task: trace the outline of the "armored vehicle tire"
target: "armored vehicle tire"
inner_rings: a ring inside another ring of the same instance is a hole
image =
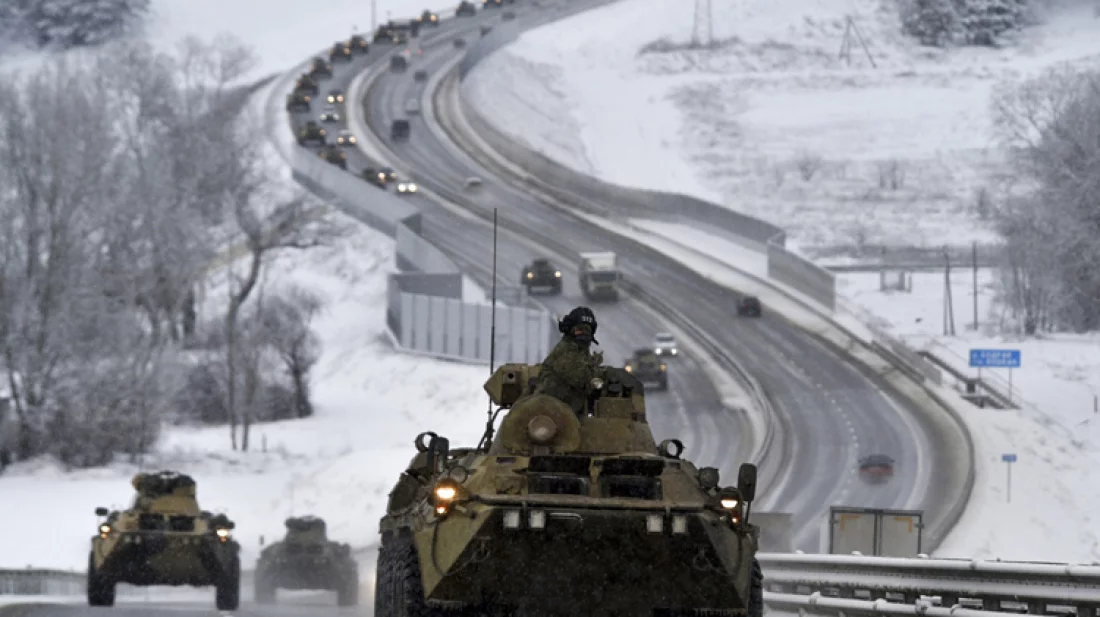
[[[764,608],[763,593],[763,582],[764,578],[761,566],[754,556],[752,564],[749,603],[747,609],[747,617],[763,617]]]
[[[397,536],[393,538],[379,549],[374,617],[445,617],[453,614],[448,611],[427,605],[421,580],[419,558],[415,547],[410,538]],[[492,611],[479,611],[479,613],[492,613]]]
[[[359,578],[358,567],[351,568],[337,590],[337,604],[342,607],[353,606],[357,606],[359,602]]]
[[[96,571],[94,559],[94,555],[90,552],[89,557],[89,563],[86,580],[87,586],[87,598],[89,606],[113,606],[115,602],[115,591],[116,587],[115,583],[106,577],[101,575]]]
[[[227,570],[216,584],[216,609],[223,611],[233,611],[237,610],[239,606],[240,590],[240,566],[239,559],[234,557]]]

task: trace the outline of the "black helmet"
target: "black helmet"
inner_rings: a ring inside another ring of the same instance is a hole
[[[584,326],[588,326],[591,330],[592,342],[599,344],[598,340],[595,339],[595,335],[598,325],[593,312],[587,307],[579,306],[574,309],[559,321],[558,327],[560,332],[564,335],[573,335],[576,328]]]

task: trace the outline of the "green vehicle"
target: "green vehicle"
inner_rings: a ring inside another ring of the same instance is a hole
[[[624,369],[644,384],[655,384],[658,390],[664,391],[668,390],[668,381],[667,364],[663,362],[654,350],[649,348],[635,349],[634,356],[625,363]]]
[[[312,97],[304,92],[296,91],[287,95],[286,100],[286,110],[289,112],[309,112],[311,108],[311,103]]]
[[[391,492],[380,526],[381,540],[377,567],[375,616],[441,615],[451,611],[487,614],[612,617],[618,615],[719,615],[761,617],[763,580],[756,558],[760,529],[747,521],[756,490],[756,466],[742,464],[736,487],[721,486],[717,468],[698,468],[681,456],[684,444],[674,439],[656,443],[646,418],[644,386],[626,370],[602,366],[587,388],[585,410],[579,414],[561,400],[531,392],[542,365],[505,364],[484,384],[492,402],[507,412],[496,432],[491,420],[478,448],[451,448],[448,439],[427,431],[415,438],[417,453]]]
[[[216,586],[216,608],[225,611],[237,610],[239,603],[240,575],[239,543],[232,539],[231,532],[235,526],[227,517],[200,510],[196,498],[196,482],[189,476],[170,471],[152,474],[139,473],[131,480],[137,494],[130,509],[112,512],[102,507],[96,509],[97,516],[107,517],[98,524],[97,534],[92,537],[87,576],[87,599],[90,606],[113,606],[116,584],[123,583],[139,586],[164,585]]]
[[[318,83],[311,74],[306,73],[301,75],[296,82],[295,88],[295,92],[299,92],[315,96],[319,95],[319,85]]]
[[[325,520],[311,516],[286,518],[286,534],[283,540],[263,548],[255,569],[255,601],[260,604],[275,603],[277,588],[294,590],[311,589],[336,590],[339,606],[354,606],[358,604],[359,584],[358,564],[352,556],[349,545],[328,540]]]
[[[306,122],[307,123],[298,130],[297,138],[299,145],[304,145],[311,141],[314,141],[323,146],[327,144],[327,131],[316,122],[311,120]]]
[[[320,158],[331,164],[336,165],[345,171],[347,168],[347,157],[345,152],[343,152],[335,146],[330,145],[323,148],[318,154]]]

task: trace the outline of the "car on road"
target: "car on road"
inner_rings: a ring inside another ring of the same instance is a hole
[[[893,458],[885,454],[871,454],[860,459],[858,463],[860,476],[863,481],[870,484],[880,484],[889,480],[894,474],[894,470],[895,462]]]
[[[338,41],[330,48],[329,57],[330,61],[342,60],[346,62],[351,62],[352,58],[352,49],[346,42]]]
[[[762,306],[759,298],[751,295],[745,295],[740,298],[737,307],[737,312],[738,316],[755,317],[762,317]]]
[[[654,336],[653,345],[653,351],[657,356],[666,357],[678,357],[679,351],[676,339],[672,333],[666,332],[659,332]]]
[[[305,122],[307,123],[299,129],[297,137],[299,145],[305,146],[309,141],[314,141],[323,146],[327,144],[327,131],[313,120]]]
[[[471,176],[466,179],[464,185],[466,190],[477,190],[481,188],[483,184],[482,178],[475,176]]]
[[[418,100],[414,98],[411,98],[406,101],[405,108],[405,112],[411,115],[420,113],[420,104]]]
[[[418,192],[418,187],[416,183],[409,180],[397,182],[397,193],[400,195],[410,195]]]
[[[560,295],[562,291],[562,272],[548,258],[537,258],[524,268],[521,277],[521,283],[526,289],[528,294],[532,294],[533,289],[545,289],[550,295]]]
[[[331,104],[341,104],[345,102],[345,96],[343,90],[338,88],[334,88],[329,90],[327,96],[327,102]]]
[[[337,122],[340,120],[340,116],[335,106],[333,105],[326,105],[319,117],[320,121],[325,122]]]
[[[380,176],[388,183],[392,182],[396,182],[398,179],[396,172],[392,168],[386,167],[380,167],[379,172]]]
[[[335,146],[329,145],[322,149],[318,154],[320,158],[331,164],[336,165],[345,171],[347,168],[347,155]]]
[[[425,69],[420,69],[414,72],[414,81],[419,82],[426,82],[428,78],[428,73]]]
[[[350,130],[344,129],[338,133],[336,141],[337,145],[348,147],[355,145],[357,141],[356,137],[352,134]]]
[[[372,167],[366,167],[360,172],[360,177],[367,182],[379,188],[387,189],[386,174]]]
[[[347,44],[347,46],[351,48],[354,53],[358,53],[365,54],[369,52],[369,44],[365,36],[360,34],[356,34],[351,36]]]
[[[668,379],[667,364],[651,349],[644,348],[635,350],[633,357],[627,360],[623,369],[645,385],[654,384],[657,389],[663,391],[668,389]]]
[[[315,57],[309,72],[310,75],[314,77],[320,76],[331,77],[333,76],[333,65],[320,57]]]

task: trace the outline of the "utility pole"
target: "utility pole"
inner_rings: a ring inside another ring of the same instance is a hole
[[[972,281],[973,303],[973,328],[976,332],[979,327],[978,291],[978,264],[977,241],[973,241],[972,248]]]
[[[944,247],[945,265],[945,272],[944,287],[945,291],[944,300],[944,336],[954,336],[956,332],[953,313],[953,300],[951,282],[951,268],[950,255],[947,247]]]
[[[372,33],[376,31],[377,25],[376,15],[377,9],[377,0],[371,0],[371,27],[370,32]]]
[[[696,0],[693,27],[692,42],[694,47],[707,46],[713,44],[713,17],[711,0]]]

